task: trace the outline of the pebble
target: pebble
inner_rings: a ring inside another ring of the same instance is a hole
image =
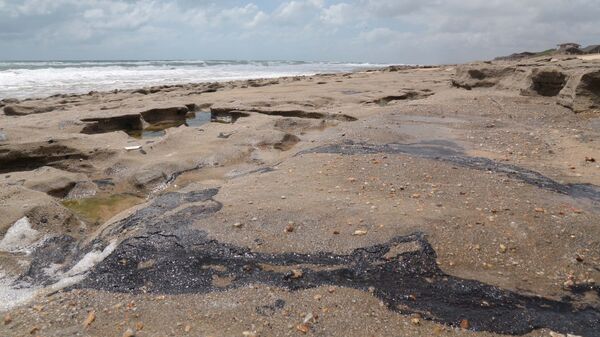
[[[191,331],[191,324],[190,326],[189,324],[185,326],[184,330],[187,334],[188,333]]]
[[[309,313],[304,317],[303,324],[306,324],[312,321],[313,319],[314,321],[314,315],[311,313]]]
[[[288,224],[285,229],[285,232],[290,233],[294,231],[294,226],[292,224]]]
[[[297,330],[302,333],[305,334],[309,332],[310,328],[308,325],[309,324],[302,323],[304,324],[298,324],[296,327]]]
[[[12,315],[11,317],[10,313],[7,313],[4,317],[4,325],[7,325],[11,323],[12,321]]]
[[[412,318],[411,321],[412,324],[417,326],[421,324],[421,319],[419,318]]]
[[[291,275],[289,276],[293,279],[297,279],[302,277],[303,275],[303,271],[299,269],[295,269],[291,270]]]
[[[467,319],[463,319],[460,323],[460,327],[465,330],[470,328],[470,323]]]
[[[367,230],[355,230],[353,234],[355,236],[359,236],[366,235],[368,233]]]
[[[130,328],[128,329],[123,333],[122,337],[135,337],[135,332]]]
[[[90,311],[85,321],[84,322],[84,327],[88,327],[89,326],[94,322],[96,318],[96,314],[95,311]]]
[[[499,248],[499,252],[501,253],[505,253],[507,252],[507,248],[504,244],[500,244]]]
[[[237,222],[238,223],[235,223],[234,222],[233,227],[237,228],[241,228],[243,225],[241,223]]]

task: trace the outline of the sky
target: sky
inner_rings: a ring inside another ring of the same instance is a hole
[[[0,60],[103,60],[148,59],[290,60],[428,64],[461,62],[486,59],[521,51],[539,51],[551,48],[561,42],[578,42],[582,44],[600,44],[600,0],[298,0],[286,1],[256,0],[252,1],[230,0],[213,1],[195,0],[0,0]]]

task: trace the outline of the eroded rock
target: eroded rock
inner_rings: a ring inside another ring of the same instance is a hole
[[[233,113],[255,113],[273,116],[292,117],[314,119],[334,120],[349,121],[356,121],[356,118],[345,114],[333,114],[292,109],[288,110],[266,109],[251,107],[245,107],[239,106],[235,107],[229,106],[214,106],[210,108],[213,115],[225,115]]]
[[[89,159],[88,155],[80,150],[55,142],[32,142],[34,143],[16,144],[12,144],[0,146],[0,173],[28,170],[32,170],[44,166],[50,166],[62,168],[67,168],[71,162],[81,159]]]
[[[159,184],[164,183],[167,179],[167,175],[163,171],[156,169],[142,169],[134,174],[132,178],[132,182],[137,188],[144,189],[150,189]]]
[[[45,113],[53,111],[57,107],[51,106],[45,106],[23,105],[9,105],[4,107],[4,111],[5,115],[12,116],[21,116],[33,114]]]
[[[299,141],[300,143],[300,138],[292,134],[285,134],[281,140],[281,141],[274,144],[273,147],[278,150],[283,151],[287,151],[294,147]]]
[[[453,86],[470,90],[474,88],[487,88],[497,86],[502,81],[518,73],[517,68],[512,66],[508,66],[488,64],[475,64],[471,65],[465,65],[457,67],[457,71],[455,76],[452,80],[452,84]]]
[[[0,178],[0,182],[4,181],[6,183],[12,185],[21,185],[30,189],[42,192],[55,197],[62,198],[69,194],[70,191],[75,187],[78,182],[87,180],[86,176],[82,174],[73,173],[46,166],[30,171],[11,173],[8,178],[4,177]]]
[[[156,124],[161,122],[170,121],[184,121],[188,112],[190,111],[188,107],[184,106],[176,106],[178,107],[157,108],[151,109],[140,113],[143,119],[147,122],[151,124]]]
[[[140,114],[129,114],[127,115],[122,115],[109,117],[93,118],[81,119],[82,122],[88,123],[81,132],[85,134],[95,134],[119,131],[129,132],[143,130],[144,125]]]
[[[390,95],[382,97],[377,99],[372,102],[379,105],[384,106],[394,101],[414,100],[423,99],[433,95],[433,93],[429,91],[424,90],[420,91],[409,90],[395,95]]]
[[[595,69],[583,73],[577,74],[571,77],[563,90],[560,94],[559,103],[560,104],[571,109],[576,113],[593,111],[597,112],[600,111],[600,69]]]
[[[568,75],[556,68],[534,68],[529,78],[531,82],[530,87],[523,92],[526,93],[535,94],[543,96],[552,97],[557,96],[567,83]]]

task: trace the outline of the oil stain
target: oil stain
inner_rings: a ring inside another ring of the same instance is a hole
[[[206,232],[191,228],[192,224],[199,219],[210,216],[221,209],[222,205],[212,198],[219,190],[210,189],[186,193],[168,193],[159,197],[149,205],[121,221],[102,235],[106,238],[113,237],[132,227],[136,228],[136,235],[126,239],[103,261],[94,268],[85,280],[75,287],[130,293],[155,293],[178,294],[223,291],[258,283],[295,291],[325,286],[336,286],[368,291],[381,300],[389,309],[402,314],[420,313],[425,319],[452,326],[459,326],[461,321],[469,320],[471,330],[520,335],[543,327],[559,332],[594,337],[600,330],[600,310],[596,307],[582,304],[581,298],[590,292],[600,294],[600,287],[586,286],[559,301],[521,294],[473,280],[464,279],[446,274],[436,264],[437,255],[422,232],[396,237],[385,243],[357,249],[347,255],[328,252],[317,252],[309,254],[287,253],[257,253],[248,249],[210,239]],[[276,308],[260,308],[267,315]],[[226,279],[227,283],[215,284],[214,279]],[[139,269],[139,265],[149,265],[147,261],[152,261],[151,267]],[[301,269],[303,273],[293,273],[292,269]]]
[[[389,154],[405,154],[418,157],[446,162],[458,166],[471,169],[505,174],[528,184],[557,193],[590,200],[596,203],[600,202],[600,187],[590,184],[563,184],[543,175],[538,172],[510,164],[498,162],[487,158],[479,157],[472,157],[465,155],[461,148],[453,142],[445,141],[427,141],[411,144],[402,144],[394,143],[378,145],[348,141],[341,144],[328,145],[297,153],[298,156],[307,153],[329,153],[347,155],[384,153]]]

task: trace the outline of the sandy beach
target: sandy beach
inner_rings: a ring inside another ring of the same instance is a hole
[[[600,336],[600,61],[561,56],[426,67],[401,66],[349,73],[224,82],[173,85],[81,94],[60,94],[40,99],[0,100],[0,314],[1,336],[312,336]]]

